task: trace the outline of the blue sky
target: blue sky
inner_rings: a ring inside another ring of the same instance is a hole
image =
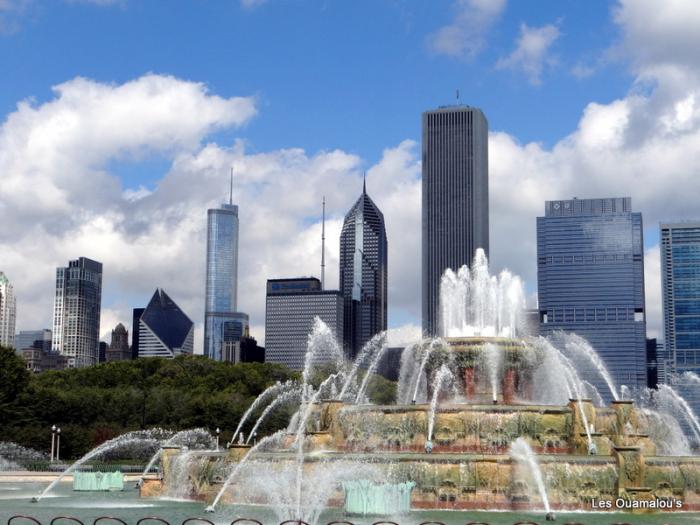
[[[0,265],[15,283],[19,300],[18,329],[29,329],[50,322],[53,268],[83,254],[105,262],[104,330],[130,318],[130,309],[147,300],[156,286],[163,286],[201,327],[204,260],[204,209],[217,204],[226,190],[229,167],[237,167],[236,195],[241,208],[240,303],[263,338],[265,278],[318,273],[320,196],[328,196],[328,238],[338,234],[344,212],[352,205],[366,169],[369,191],[387,216],[390,250],[390,324],[395,327],[420,323],[419,263],[420,113],[427,109],[459,101],[482,108],[490,123],[491,244],[493,266],[511,268],[526,280],[528,292],[535,294],[535,217],[542,213],[544,199],[632,195],[634,208],[644,213],[649,323],[656,331],[660,322],[657,221],[698,216],[694,192],[700,153],[700,64],[694,50],[700,47],[700,4],[691,0],[668,0],[661,9],[654,0],[521,0],[358,0],[354,1],[268,0],[169,2],[126,0],[8,0],[0,3],[0,63],[6,73],[0,86],[0,172],[6,176],[0,191],[0,220],[9,225],[0,236]],[[337,247],[329,242],[328,271],[336,280]]]
[[[524,142],[536,141],[549,145],[574,130],[584,106],[593,99],[604,103],[626,94],[631,76],[620,63],[604,67],[597,75],[579,80],[568,71],[580,62],[593,64],[618,37],[609,2],[548,1],[512,2],[495,23],[481,53],[472,59],[448,57],[431,51],[427,42],[430,34],[449,22],[457,9],[448,2],[383,0],[339,2],[271,0],[251,10],[233,1],[169,2],[166,10],[161,2],[117,2],[108,6],[84,2],[45,2],[28,7],[17,31],[0,39],[0,61],[12,75],[0,93],[0,111],[10,113],[18,101],[32,96],[39,103],[52,97],[50,87],[78,75],[106,83],[120,83],[153,71],[203,83],[220,96],[249,95],[257,96],[262,113],[241,132],[236,130],[216,139],[225,141],[242,134],[254,149],[265,150],[294,146],[312,151],[339,148],[358,154],[371,163],[379,159],[384,148],[406,138],[420,139],[420,113],[425,109],[454,102],[457,88],[463,102],[484,108],[492,129],[506,131]],[[562,34],[551,50],[557,64],[544,72],[542,85],[530,85],[517,73],[495,69],[495,62],[512,51],[521,23],[531,26],[556,25]]]

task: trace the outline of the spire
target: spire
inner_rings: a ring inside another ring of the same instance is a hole
[[[232,200],[233,182],[233,167],[231,167],[230,182],[230,189],[229,204],[232,205]]]
[[[321,266],[321,290],[325,290],[325,195],[323,196],[322,213],[322,243]]]
[[[363,174],[363,195],[367,194],[366,193],[366,170]]]

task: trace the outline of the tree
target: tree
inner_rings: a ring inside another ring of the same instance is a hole
[[[16,354],[14,350],[10,348],[0,346],[0,421],[6,422],[15,416],[18,408],[16,402],[18,398],[27,388],[30,378],[30,374],[26,368],[24,360]]]

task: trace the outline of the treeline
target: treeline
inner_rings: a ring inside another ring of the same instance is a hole
[[[128,431],[155,428],[178,430],[201,427],[212,431],[220,427],[222,445],[230,438],[244,412],[263,390],[278,381],[298,378],[300,374],[280,365],[253,363],[232,364],[213,361],[200,356],[182,356],[171,360],[154,358],[105,363],[94,367],[46,372],[32,376],[26,369],[24,362],[13,350],[0,347],[0,441],[10,441],[41,451],[48,451],[51,443],[51,426],[55,424],[61,428],[61,458],[76,458],[103,442]],[[391,402],[395,395],[395,384],[374,376],[368,390],[371,400],[382,403]],[[276,431],[288,423],[292,408],[283,407],[268,417],[258,431],[260,436]]]

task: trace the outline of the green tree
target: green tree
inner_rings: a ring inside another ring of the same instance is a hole
[[[24,360],[16,354],[14,350],[10,348],[0,346],[0,421],[5,422],[20,416],[19,409],[17,405],[17,401],[19,397],[27,388],[30,379],[30,375],[26,368]]]

